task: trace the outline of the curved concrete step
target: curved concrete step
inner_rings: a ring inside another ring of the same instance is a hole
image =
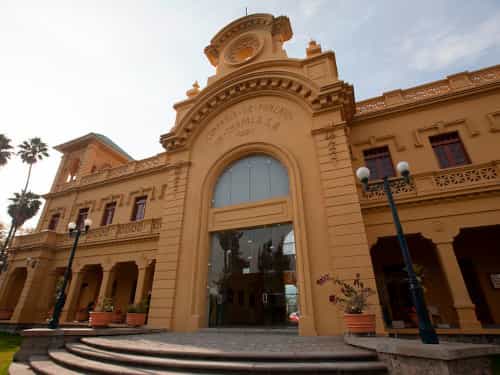
[[[287,352],[229,351],[215,350],[204,348],[190,348],[187,346],[181,349],[162,347],[142,347],[138,345],[133,346],[125,342],[113,341],[100,338],[82,338],[80,342],[89,346],[111,352],[134,354],[149,356],[175,358],[205,359],[218,360],[269,361],[286,360],[287,362],[330,361],[377,361],[377,356],[376,352],[366,350],[354,349],[349,351],[329,352]]]
[[[130,370],[137,369],[141,371],[148,369],[189,371],[219,373],[252,372],[281,373],[285,372],[304,373],[315,373],[322,372],[335,373],[366,372],[371,374],[378,373],[385,373],[387,367],[379,362],[373,361],[325,362],[321,360],[314,362],[292,362],[281,359],[272,362],[244,361],[233,361],[179,358],[170,358],[111,352],[86,345],[82,343],[72,343],[66,345],[67,350],[76,357],[82,357],[89,361],[94,361],[98,363],[111,363],[126,366]],[[56,353],[57,356],[69,359],[67,354]]]
[[[63,367],[59,365],[54,362],[47,356],[32,356],[29,361],[33,374],[54,375],[81,375],[86,373],[80,372],[76,372]]]
[[[11,363],[8,369],[8,374],[11,375],[28,375],[35,374],[35,372],[27,365],[23,363],[20,363],[14,362],[12,363]]]

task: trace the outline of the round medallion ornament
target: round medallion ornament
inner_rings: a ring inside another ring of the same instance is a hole
[[[258,37],[254,34],[246,34],[237,39],[229,45],[226,52],[224,57],[226,62],[231,65],[240,65],[250,61],[259,54],[261,50],[263,45]]]

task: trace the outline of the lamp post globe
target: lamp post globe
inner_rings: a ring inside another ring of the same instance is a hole
[[[88,231],[92,225],[92,220],[88,218],[84,220],[84,225],[85,231]]]
[[[76,223],[74,222],[70,222],[68,225],[68,230],[71,232],[75,230],[76,228]]]
[[[363,167],[359,167],[356,171],[356,175],[359,181],[363,183],[367,182],[370,176],[370,170],[365,166],[361,166]]]
[[[409,163],[405,161],[401,161],[397,164],[396,168],[399,174],[403,175],[401,176],[405,176],[409,175],[410,171],[409,167]]]

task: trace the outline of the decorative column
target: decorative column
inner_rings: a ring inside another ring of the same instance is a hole
[[[79,294],[83,280],[83,268],[79,269],[73,269],[72,276],[67,295],[66,302],[63,309],[60,320],[62,322],[66,322],[73,317],[74,309],[75,306],[78,301],[76,300],[79,298]]]
[[[105,266],[101,265],[102,269],[102,279],[97,300],[97,304],[98,304],[102,303],[103,299],[110,296],[111,289],[114,278],[114,273],[113,266]]]
[[[136,262],[138,269],[138,274],[136,287],[135,294],[134,303],[136,304],[140,303],[143,299],[145,294],[145,289],[147,273],[147,263],[141,262]]]
[[[446,278],[452,296],[454,307],[457,313],[460,327],[465,330],[471,330],[480,329],[481,325],[477,318],[475,310],[475,306],[472,302],[466,287],[453,247],[452,240],[448,241],[435,243],[439,259]]]

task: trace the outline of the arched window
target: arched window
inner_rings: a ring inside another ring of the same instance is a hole
[[[272,157],[261,154],[257,154],[246,157],[235,162],[225,169],[219,178],[215,187],[212,204],[213,207],[221,207],[243,203],[252,202],[288,195],[289,191],[289,181],[287,172],[283,165],[277,160]]]

